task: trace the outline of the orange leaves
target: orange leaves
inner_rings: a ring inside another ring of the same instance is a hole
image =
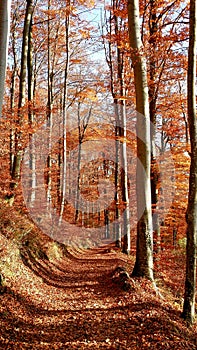
[[[90,32],[89,32],[86,30],[79,29],[79,33],[83,39],[91,38],[90,37]]]
[[[96,94],[95,89],[91,88],[87,88],[83,91],[79,92],[77,96],[78,96],[80,102],[84,102],[86,101],[93,102],[97,102],[98,100],[98,98]]]
[[[94,0],[77,0],[78,4],[84,6],[85,6],[90,9],[94,7],[96,5],[96,1]]]

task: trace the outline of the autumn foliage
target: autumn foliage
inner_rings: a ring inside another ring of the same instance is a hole
[[[196,349],[196,325],[188,329],[180,316],[183,305],[185,269],[185,259],[190,152],[186,91],[189,5],[188,1],[150,1],[140,0],[139,7],[142,52],[134,52],[129,42],[127,1],[106,1],[78,0],[74,3],[68,0],[26,1],[12,2],[10,36],[4,99],[0,129],[0,265],[1,328],[0,343],[2,349],[89,349]],[[139,165],[137,157],[139,141],[136,130],[136,124],[134,71],[135,61],[130,59],[137,56],[145,58],[147,67],[147,86],[150,121],[151,163],[152,205],[153,222],[157,217],[157,224],[153,230],[154,283],[143,278],[131,276],[135,261],[138,216],[136,189],[136,170]]]

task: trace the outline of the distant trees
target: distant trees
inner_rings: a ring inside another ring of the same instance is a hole
[[[188,100],[188,115],[191,150],[191,159],[189,184],[188,206],[186,215],[187,225],[187,246],[186,250],[187,254],[186,261],[186,269],[185,292],[183,310],[183,317],[190,323],[194,323],[195,311],[196,279],[196,263],[197,241],[197,136],[196,101],[196,56],[197,42],[196,44],[197,36],[197,4],[196,0],[190,0],[190,18],[189,25],[190,29],[189,34],[188,68],[187,88]]]

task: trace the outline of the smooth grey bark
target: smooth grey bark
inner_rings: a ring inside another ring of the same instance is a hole
[[[8,42],[9,31],[10,21],[10,16],[11,0],[2,0],[4,1],[0,1],[0,117],[2,113],[3,96],[4,92],[4,85],[6,69],[7,62]]]
[[[136,124],[137,134],[137,168],[136,172],[137,192],[137,211],[138,215],[137,234],[136,260],[132,275],[143,276],[153,280],[153,248],[152,225],[151,200],[150,175],[151,143],[150,145],[150,121],[149,110],[148,91],[147,76],[146,63],[143,52],[143,48],[141,40],[139,10],[139,4],[138,0],[128,0],[128,14],[129,36],[131,51],[131,56],[134,69],[134,75],[136,99],[137,120]]]
[[[50,22],[51,1],[49,0],[48,1],[48,9],[47,30],[47,80],[48,90],[47,111],[47,115],[48,137],[48,147],[47,168],[47,204],[48,210],[50,210],[51,202],[52,179],[51,177],[52,159],[51,155],[52,139],[53,117],[53,107],[54,93],[53,89],[54,75],[54,64],[53,66],[54,61],[52,57],[51,42],[51,32],[52,26]]]
[[[159,177],[159,173],[157,164],[156,159],[156,149],[155,145],[156,133],[156,109],[158,94],[158,87],[159,83],[156,84],[157,70],[155,59],[156,51],[156,36],[158,29],[157,20],[157,4],[156,0],[150,0],[150,7],[149,30],[150,36],[149,43],[151,50],[151,54],[149,60],[149,72],[150,76],[149,93],[149,109],[151,125],[150,129],[151,145],[151,188],[152,210],[153,224],[154,248],[154,252],[157,253],[160,251],[160,230],[159,215],[157,211],[157,207],[158,197],[157,188]]]
[[[180,81],[178,81],[178,88],[180,97],[181,105],[182,114],[185,126],[185,138],[187,146],[189,143],[189,137],[188,120],[186,110],[186,106],[185,108],[184,103],[182,100],[183,93],[182,91],[182,87]]]
[[[61,196],[59,223],[60,224],[61,224],[63,217],[64,210],[66,202],[66,197],[67,175],[67,129],[66,131],[67,125],[67,112],[68,104],[67,106],[68,94],[68,79],[70,63],[70,43],[69,39],[70,29],[70,14],[69,12],[66,16],[65,21],[65,25],[66,57],[66,62],[64,72],[64,77],[63,98],[63,117],[62,115],[63,121],[63,155],[62,159],[63,163],[62,170]],[[70,7],[70,0],[66,2],[69,9]]]
[[[123,194],[123,201],[125,205],[125,209],[123,215],[123,231],[124,229],[123,236],[123,252],[129,255],[130,253],[131,248],[131,244],[130,239],[131,241],[130,234],[130,212],[129,199],[128,180],[127,161],[127,155],[126,146],[126,142],[123,142],[122,146],[123,160],[123,167],[124,171],[123,180],[123,189],[124,187]],[[126,132],[126,127],[125,130],[124,132]]]
[[[127,136],[126,115],[126,102],[127,101],[123,100],[121,106],[121,117],[122,129],[121,127],[122,132],[121,139],[122,139],[121,144],[121,150],[122,162],[121,160],[122,168],[122,176],[121,180],[122,188],[122,199],[125,206],[124,212],[123,215],[123,244],[122,251],[126,254],[130,255],[130,239],[130,213],[129,198],[128,179],[128,175],[127,154],[127,144],[126,140]],[[122,73],[121,86],[122,97],[123,96],[125,96],[124,82],[123,75]]]
[[[121,159],[120,157],[121,162],[120,164],[122,167],[123,176],[121,176],[121,184],[122,200],[125,205],[123,216],[123,238],[122,251],[129,255],[130,253],[130,221],[129,198],[128,188],[127,153],[127,146],[126,139],[127,135],[126,120],[126,103],[125,99],[117,102],[119,106],[119,113],[120,143],[120,151]],[[124,55],[121,51],[118,44],[117,46],[117,56],[118,72],[119,90],[120,96],[125,98],[126,92],[125,94],[124,77]],[[118,29],[119,31],[118,25],[117,18],[115,21],[116,25],[115,26],[115,33],[118,38]]]
[[[121,135],[120,127],[120,123],[118,105],[117,99],[114,99],[114,108],[116,121],[115,119],[115,150],[116,154],[115,175],[115,222],[115,226],[116,246],[120,248],[121,248],[121,235],[122,233],[120,219],[120,208],[119,210],[120,202],[120,133]]]
[[[118,100],[116,97],[116,92],[115,90],[117,77],[114,77],[113,58],[114,60],[113,53],[113,49],[111,39],[113,35],[113,20],[116,24],[115,25],[116,29],[114,30],[117,31],[117,20],[115,15],[114,17],[112,11],[110,11],[109,28],[108,27],[107,19],[105,19],[105,23],[107,30],[109,33],[110,38],[108,42],[108,49],[104,43],[106,61],[109,67],[110,75],[110,88],[113,100],[114,105],[115,125],[115,155],[116,159],[115,166],[115,178],[114,176],[115,181],[114,186],[115,184],[115,194],[114,198],[115,204],[115,215],[114,230],[116,246],[121,248],[121,233],[120,210],[119,208],[120,204],[120,137],[121,133]],[[115,1],[112,0],[113,10],[115,10]],[[117,52],[117,47],[116,50]]]
[[[196,284],[196,255],[197,233],[197,131],[196,108],[196,51],[197,47],[196,43],[197,33],[197,4],[196,0],[190,0],[189,40],[188,63],[187,91],[188,95],[188,116],[191,150],[190,178],[189,179],[189,189],[187,213],[186,217],[187,221],[187,236],[186,259],[186,269],[185,290],[183,310],[182,317],[189,323],[193,323],[195,318],[195,306]]]

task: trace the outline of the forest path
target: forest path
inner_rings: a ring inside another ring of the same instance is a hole
[[[72,250],[60,261],[50,261],[46,259],[35,259],[30,254],[26,259],[26,263],[23,267],[23,275],[19,274],[15,284],[9,287],[1,297],[1,324],[0,349],[30,349],[34,350],[57,349],[120,349],[124,350],[133,349],[196,349],[196,345],[188,339],[189,335],[184,327],[180,329],[173,319],[180,318],[179,312],[164,304],[151,292],[150,283],[145,281],[136,281],[136,290],[125,292],[116,284],[112,280],[112,272],[118,266],[123,265],[129,267],[128,263],[129,259],[114,251],[108,252],[105,247],[88,250]]]

